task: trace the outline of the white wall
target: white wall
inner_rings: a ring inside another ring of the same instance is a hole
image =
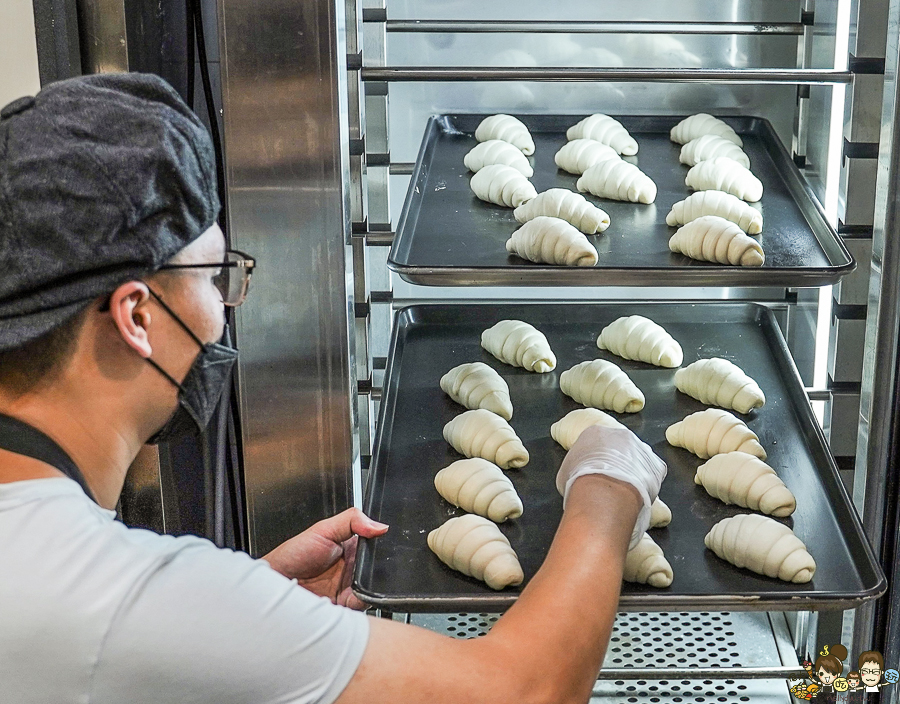
[[[24,95],[34,95],[40,88],[32,0],[0,0],[0,106]]]

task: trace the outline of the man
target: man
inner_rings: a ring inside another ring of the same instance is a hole
[[[241,253],[226,253],[223,235],[214,222],[218,208],[211,145],[200,123],[167,85],[154,77],[131,74],[87,77],[53,84],[32,99],[17,101],[0,112],[0,483],[0,680],[4,702],[150,703],[451,702],[584,702],[589,697],[614,620],[626,549],[649,525],[649,507],[665,474],[665,465],[629,431],[592,428],[585,432],[567,456],[556,481],[566,510],[544,564],[514,605],[485,638],[465,642],[394,622],[371,619],[338,604],[359,605],[346,589],[355,536],[374,538],[388,530],[352,509],[312,527],[258,562],[196,538],[174,538],[127,528],[112,519],[127,469],[142,445],[206,425],[237,353],[221,344],[224,306],[241,304],[254,262]]]
[[[880,687],[885,686],[881,680],[884,672],[884,659],[880,652],[876,651],[864,651],[858,658],[858,671],[862,684],[865,685],[865,692],[878,692]]]

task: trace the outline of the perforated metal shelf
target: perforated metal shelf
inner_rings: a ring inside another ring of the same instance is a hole
[[[780,613],[740,612],[675,612],[643,613],[620,613],[617,617],[604,663],[604,669],[641,668],[739,668],[797,666],[784,616]],[[757,702],[785,704],[790,701],[786,679],[744,679],[738,675],[731,679],[691,679],[681,676],[670,679],[635,679],[597,680],[591,704],[634,704],[641,701],[656,704],[710,704],[718,702]],[[457,638],[475,638],[488,632],[499,616],[494,614],[472,613],[468,614],[413,614],[409,619],[411,623]]]

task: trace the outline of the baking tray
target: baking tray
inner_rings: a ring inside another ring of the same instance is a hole
[[[364,508],[371,516],[392,526],[386,536],[361,542],[353,582],[355,594],[372,605],[403,612],[499,612],[513,604],[521,587],[498,592],[443,565],[427,548],[426,533],[462,511],[445,502],[432,487],[435,473],[460,457],[442,438],[443,425],[463,410],[439,389],[439,378],[449,369],[464,362],[483,361],[498,371],[508,382],[515,411],[511,423],[531,454],[530,463],[521,470],[507,472],[525,504],[524,516],[501,526],[519,555],[527,582],[542,564],[562,513],[562,502],[553,482],[565,453],[550,437],[549,425],[580,405],[559,392],[558,376],[577,362],[595,358],[611,359],[625,369],[647,398],[642,413],[616,415],[666,461],[670,470],[660,493],[675,515],[670,527],[650,531],[672,564],[675,580],[666,590],[625,583],[620,604],[624,610],[791,610],[852,608],[884,592],[885,580],[844,489],[773,314],[763,305],[747,303],[614,304],[420,305],[401,309],[397,314]],[[736,362],[760,383],[768,404],[744,417],[769,453],[769,461],[798,499],[797,512],[786,520],[816,558],[818,570],[811,584],[797,586],[732,567],[704,548],[703,538],[716,521],[748,510],[722,504],[693,483],[694,470],[703,461],[665,442],[665,427],[706,406],[674,390],[673,371],[621,359],[596,348],[595,339],[604,326],[620,316],[641,313],[665,326],[685,349],[685,364],[716,355]],[[559,361],[554,373],[534,374],[502,364],[480,348],[480,332],[505,317],[526,320],[545,333]]]
[[[723,117],[741,135],[755,175],[764,183],[764,195],[760,203],[764,218],[764,231],[759,240],[767,253],[764,267],[729,267],[693,260],[668,250],[668,241],[675,230],[664,222],[672,204],[693,193],[683,182],[689,168],[679,163],[680,146],[669,141],[669,131],[683,116],[616,116],[639,142],[639,155],[627,158],[648,174],[659,187],[655,204],[643,205],[585,196],[608,212],[612,223],[604,234],[590,237],[600,256],[595,267],[563,267],[530,263],[506,252],[504,243],[518,226],[512,210],[478,200],[468,186],[472,175],[463,164],[464,155],[477,143],[472,134],[485,115],[439,115],[429,119],[387,265],[410,284],[453,286],[491,285],[616,286],[780,286],[807,287],[833,284],[856,267],[852,257],[824,216],[823,210],[767,120],[754,117]],[[554,186],[574,190],[577,177],[557,169],[553,157],[566,140],[565,130],[579,120],[578,116],[521,115],[536,141],[533,183],[539,193]]]

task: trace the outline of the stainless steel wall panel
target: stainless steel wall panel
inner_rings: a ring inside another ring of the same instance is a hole
[[[877,143],[879,141],[881,124],[881,111],[884,80],[884,76],[880,74],[857,74],[854,78],[852,88],[848,88],[847,102],[845,108],[845,118],[844,137],[851,142]]]
[[[254,254],[259,264],[247,303],[237,312],[237,333],[241,356],[238,372],[241,399],[245,482],[247,491],[251,552],[259,556],[311,523],[353,503],[354,484],[358,485],[359,452],[353,431],[356,421],[354,349],[351,324],[353,316],[352,265],[349,243],[349,199],[344,185],[349,182],[346,54],[343,4],[322,0],[299,3],[282,0],[263,3],[250,0],[219,0],[228,195],[231,217],[231,238],[235,246]]]
[[[834,391],[830,402],[826,403],[826,411],[824,419],[824,429],[828,438],[831,451],[836,457],[851,457],[855,455],[858,433],[859,393]],[[842,478],[849,491],[852,485],[842,473]]]
[[[839,212],[845,225],[871,227],[875,219],[875,199],[878,162],[874,159],[866,159],[848,158],[843,165],[841,175],[841,190]]]
[[[885,54],[887,33],[887,22],[890,0],[852,0],[849,39],[849,52],[856,57],[865,58],[883,58]]]
[[[872,239],[845,239],[844,243],[857,263],[857,268],[850,274],[844,277],[834,288],[834,298],[840,305],[866,305],[868,300],[869,276],[871,264],[872,246]]]
[[[866,320],[847,320],[838,318],[833,320],[828,353],[828,372],[831,380],[838,383],[857,383],[861,381],[862,375],[862,362],[865,338]]]

